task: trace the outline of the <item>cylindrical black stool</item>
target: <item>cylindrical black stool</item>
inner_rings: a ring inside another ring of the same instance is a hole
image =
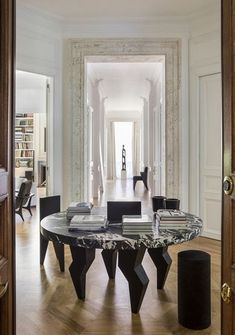
[[[183,251],[178,254],[178,320],[181,325],[187,328],[197,330],[204,329],[210,326],[211,322],[211,289],[210,256],[208,253],[196,250],[186,250],[188,251]]]

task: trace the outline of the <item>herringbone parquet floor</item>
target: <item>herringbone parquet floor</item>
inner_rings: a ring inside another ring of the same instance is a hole
[[[17,335],[73,335],[77,334],[88,335],[103,335],[107,334],[118,335],[138,335],[142,334],[151,335],[207,334],[216,335],[220,334],[220,300],[219,296],[220,278],[220,242],[204,238],[198,238],[193,241],[176,246],[170,247],[169,252],[173,260],[171,269],[164,290],[156,290],[156,271],[150,258],[146,253],[143,264],[150,281],[139,315],[131,314],[128,287],[127,282],[118,268],[115,281],[109,280],[99,251],[97,249],[96,258],[87,275],[87,286],[86,291],[87,297],[84,302],[77,299],[68,270],[71,260],[69,248],[66,246],[66,269],[64,273],[60,272],[52,246],[50,245],[44,266],[40,268],[39,261],[39,223],[37,210],[31,218],[27,217],[24,223],[17,217],[16,231],[17,257]],[[177,321],[177,252],[187,249],[199,249],[209,252],[212,257],[212,325],[209,329],[201,331],[191,331],[180,326]],[[145,195],[146,205],[149,199]]]

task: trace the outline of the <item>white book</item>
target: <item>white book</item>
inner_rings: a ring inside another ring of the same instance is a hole
[[[186,216],[184,212],[177,210],[162,210],[162,209],[157,211],[157,217],[161,220],[186,220]]]
[[[81,223],[85,224],[89,223],[98,224],[104,224],[106,222],[106,218],[104,216],[98,215],[76,215],[72,218],[71,223]]]
[[[82,202],[74,202],[70,203],[70,204],[68,208],[70,210],[82,209],[82,208],[86,209],[90,209],[94,206],[93,205],[92,203]]]
[[[142,224],[151,223],[152,225],[153,220],[151,216],[147,215],[143,215],[139,216],[135,215],[134,216],[128,215],[123,215],[122,220],[123,224],[129,224],[127,223],[136,224],[134,223],[138,224]]]
[[[106,227],[105,225],[103,226],[95,226],[91,225],[93,226],[87,225],[89,226],[82,226],[77,224],[73,224],[69,226],[68,230],[71,231],[104,231]]]
[[[190,224],[189,223],[185,224],[187,223],[181,224],[183,223],[179,224],[175,223],[176,224],[161,224],[159,225],[159,229],[181,229],[190,228]]]
[[[177,220],[160,220],[159,225],[184,225],[189,223],[185,220],[179,219]]]

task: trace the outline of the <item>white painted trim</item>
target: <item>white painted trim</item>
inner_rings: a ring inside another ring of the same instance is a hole
[[[180,165],[182,169],[182,173],[180,175],[180,182],[182,191],[180,195],[181,201],[181,206],[182,210],[188,211],[189,207],[189,164],[190,166],[189,159],[189,126],[189,54],[188,50],[189,40],[188,38],[183,38],[182,41],[182,70],[181,68],[182,74],[182,87],[180,99],[180,106],[179,110],[180,116],[179,115],[180,124],[180,128],[181,132],[179,133],[181,146],[180,158],[181,160]]]
[[[84,153],[87,149],[87,132],[84,123],[87,116],[85,112],[84,77],[84,72],[86,57],[91,56],[120,55],[166,55],[166,130],[167,134],[166,138],[167,160],[166,170],[167,170],[166,190],[167,196],[178,197],[181,192],[179,181],[179,173],[181,173],[181,168],[179,165],[179,130],[179,102],[179,95],[181,91],[181,40],[177,39],[127,39],[74,39],[67,41],[68,58],[66,61],[69,69],[67,87],[71,94],[72,103],[70,105],[70,109],[66,108],[71,117],[71,127],[72,131],[66,135],[71,137],[72,148],[67,149],[72,151],[72,156],[70,181],[71,193],[72,199],[81,200],[86,196],[84,188],[84,170],[85,166],[84,157]]]
[[[220,242],[221,238],[221,233],[215,232],[217,231],[208,230],[204,230],[202,234],[201,235],[201,236],[217,240],[219,240]]]

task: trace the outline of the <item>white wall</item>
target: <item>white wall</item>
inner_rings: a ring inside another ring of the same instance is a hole
[[[63,180],[63,170],[62,161],[63,153],[62,149],[63,135],[62,112],[62,61],[63,53],[62,48],[61,27],[60,22],[53,18],[31,9],[23,8],[17,5],[16,22],[16,69],[45,75],[53,78],[54,99],[53,103],[54,109],[48,120],[51,145],[53,148],[53,157],[51,157],[51,163],[52,171],[49,172],[53,177],[52,194],[59,194],[63,196],[62,182]]]
[[[220,10],[219,6],[215,6],[215,7],[203,15],[192,18],[191,25],[191,36],[189,42],[189,64],[190,86],[189,96],[190,98],[190,125],[189,129],[190,139],[190,149],[189,153],[190,165],[190,177],[189,208],[190,212],[194,213],[204,218],[200,208],[200,163],[202,155],[200,147],[200,107],[202,102],[202,98],[200,94],[200,83],[201,78],[221,72],[221,48],[220,41],[221,37],[220,28]],[[204,235],[209,237],[220,238],[220,229],[216,223],[210,222],[211,223],[205,221]],[[207,125],[208,127],[215,128],[218,120],[214,119],[214,124]],[[220,186],[216,191],[216,193],[220,195]],[[215,92],[216,96],[221,92]],[[216,148],[211,148],[212,150],[216,150]],[[220,132],[217,136],[221,136]],[[210,232],[208,228],[206,228],[210,226]],[[215,209],[217,214],[219,212]]]

